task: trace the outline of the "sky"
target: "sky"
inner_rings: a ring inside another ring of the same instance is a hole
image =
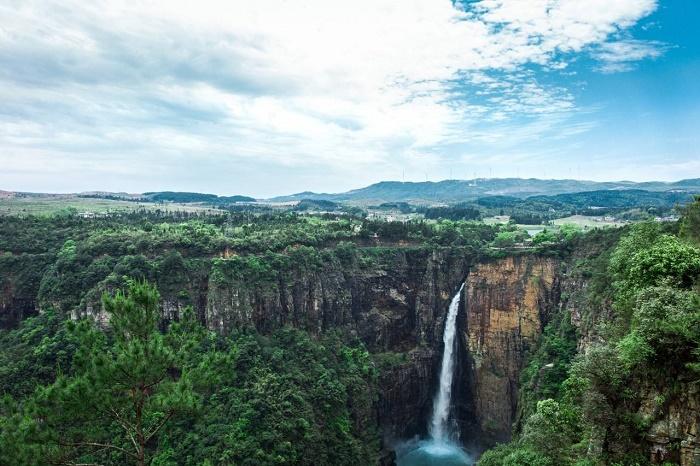
[[[700,1],[691,0],[355,0],[114,1],[63,1],[0,0],[0,190],[45,192],[111,191],[137,192],[171,190],[266,197],[302,191],[339,192],[384,180],[413,181],[499,177],[572,178],[599,180],[675,180],[700,176],[700,32]]]

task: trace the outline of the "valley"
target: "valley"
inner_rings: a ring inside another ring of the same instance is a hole
[[[636,320],[622,320],[622,298],[616,280],[653,280],[652,293],[678,293],[690,300],[700,269],[699,251],[694,246],[676,246],[682,266],[665,272],[676,284],[663,285],[663,278],[625,278],[626,271],[612,272],[614,252],[623,247],[640,248],[640,258],[658,242],[698,229],[688,213],[681,223],[652,222],[618,228],[552,232],[552,238],[523,250],[503,243],[504,234],[512,235],[513,225],[441,220],[434,222],[386,222],[343,214],[235,213],[225,211],[215,216],[191,213],[137,212],[94,218],[75,216],[12,216],[0,218],[0,320],[3,326],[0,343],[7,358],[0,380],[19,417],[32,398],[35,385],[55,383],[57,365],[71,368],[71,345],[62,320],[93,322],[108,330],[111,318],[103,296],[126,288],[131,278],[152,283],[159,292],[158,328],[167,329],[191,317],[201,329],[186,338],[222,339],[216,349],[203,347],[183,359],[183,371],[202,371],[200,357],[213,357],[226,348],[239,348],[250,337],[289,355],[290,367],[274,369],[281,375],[295,368],[296,339],[310,339],[308,344],[337,347],[335,371],[344,385],[337,400],[348,424],[340,431],[326,427],[328,413],[313,408],[315,423],[305,429],[320,436],[313,446],[279,420],[247,425],[240,435],[263,442],[259,428],[274,433],[275,444],[257,447],[280,456],[282,463],[305,464],[307,448],[321,448],[327,435],[342,435],[349,461],[392,465],[409,443],[437,437],[428,427],[438,391],[447,324],[454,321],[454,365],[447,383],[452,396],[441,402],[452,441],[475,459],[487,450],[479,464],[489,465],[496,454],[522,451],[559,463],[577,457],[576,431],[603,459],[632,454],[651,459],[651,449],[683,466],[691,465],[700,448],[694,441],[694,414],[677,406],[697,402],[691,375],[680,360],[672,388],[660,377],[650,386],[641,360],[619,375],[637,389],[620,406],[620,417],[604,421],[587,417],[586,399],[573,399],[569,387],[579,367],[607,341],[621,341]],[[570,422],[571,450],[563,454],[527,441],[544,399],[573,410],[572,418],[549,418],[546,422]],[[213,420],[210,405],[227,383],[242,397],[252,396],[251,387],[234,381],[192,388],[204,409],[188,421],[204,427]],[[61,351],[55,354],[14,352],[33,341],[36,331]],[[146,449],[151,454],[178,447],[167,438],[183,434],[175,424]],[[192,452],[216,451],[237,458],[254,458],[253,449],[234,453],[224,442],[208,447],[194,443]],[[628,429],[625,416],[639,412],[647,426],[630,432],[622,447],[610,442]],[[582,374],[608,401],[607,384],[618,383]],[[33,454],[49,455],[30,438],[12,440]],[[82,459],[100,458],[100,452],[62,451]],[[330,364],[313,350],[299,361]],[[624,247],[620,239],[643,232],[647,236]],[[234,422],[246,413],[226,404],[234,413],[225,422]],[[30,366],[43,367],[41,378],[25,373]],[[6,410],[2,423],[8,429],[15,416]],[[272,457],[259,456],[256,464],[276,464]],[[295,439],[295,446],[283,453],[283,442]],[[506,441],[512,450],[488,449]],[[4,430],[5,440],[19,432]],[[699,341],[688,335],[690,349]],[[651,407],[659,395],[664,403]],[[14,383],[23,377],[22,391]]]

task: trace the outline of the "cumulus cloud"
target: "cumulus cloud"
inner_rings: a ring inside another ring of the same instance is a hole
[[[505,134],[514,145],[522,138],[544,136],[578,109],[569,88],[540,81],[536,69],[559,72],[580,54],[591,53],[603,72],[623,71],[639,60],[658,57],[664,45],[617,37],[656,9],[656,0],[485,0],[459,3],[446,0],[363,0],[352,2],[317,0],[198,1],[108,1],[80,2],[10,1],[0,7],[0,143],[14,160],[22,158],[25,169],[37,151],[55,155],[56,161],[78,157],[109,158],[160,154],[163,167],[171,157],[186,154],[191,160],[208,159],[267,162],[287,166],[318,164],[351,172],[429,157],[445,145],[493,140]],[[512,121],[531,132],[511,131]]]

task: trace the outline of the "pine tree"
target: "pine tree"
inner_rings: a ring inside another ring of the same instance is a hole
[[[41,445],[45,463],[54,464],[96,465],[101,464],[131,464],[145,466],[156,451],[158,436],[171,420],[192,410],[196,404],[196,398],[190,382],[178,363],[178,348],[183,343],[173,336],[158,331],[159,311],[159,294],[156,288],[144,282],[129,281],[128,292],[102,296],[104,307],[110,317],[108,330],[102,332],[90,321],[78,323],[75,330],[80,342],[80,348],[75,356],[73,374],[59,376],[54,384],[37,391],[31,417],[36,420],[34,438]]]

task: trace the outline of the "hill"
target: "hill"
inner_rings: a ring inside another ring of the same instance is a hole
[[[273,198],[269,201],[282,202],[306,199],[325,200],[363,204],[388,202],[439,203],[448,203],[470,201],[489,196],[508,196],[522,199],[534,196],[545,195],[549,196],[561,194],[607,190],[620,190],[639,189],[647,191],[678,191],[695,193],[700,192],[700,179],[691,179],[674,182],[648,182],[638,183],[629,181],[609,182],[600,182],[580,180],[553,180],[506,178],[500,179],[448,180],[437,182],[407,182],[387,181],[378,183],[362,188],[341,193],[318,193],[306,192]]]
[[[167,191],[163,192],[149,192],[142,194],[146,199],[157,202],[162,202],[195,203],[199,202],[219,204],[246,202],[254,202],[257,200],[251,197],[238,195],[232,196],[220,196],[213,194],[208,194],[192,192],[176,192]]]
[[[676,190],[656,192],[637,189],[627,190],[602,190],[586,192],[560,194],[553,196],[534,196],[527,199],[529,201],[546,201],[564,204],[579,208],[629,208],[642,206],[647,207],[668,207],[677,204],[684,204],[692,201],[693,196],[687,191]]]

